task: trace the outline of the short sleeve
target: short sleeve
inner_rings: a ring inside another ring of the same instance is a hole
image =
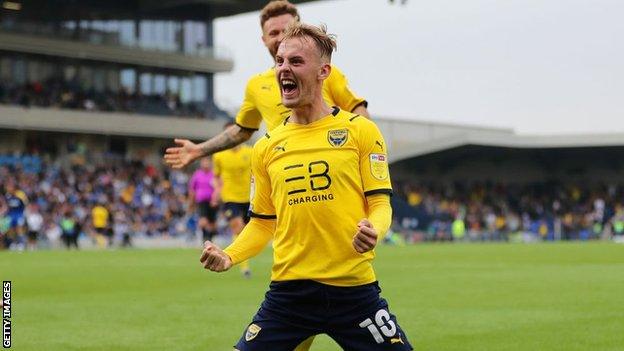
[[[265,219],[276,219],[276,211],[271,196],[272,191],[270,179],[264,163],[263,140],[261,140],[254,146],[253,150],[251,163],[252,171],[250,198],[250,217],[253,217]]]
[[[243,102],[238,113],[235,118],[236,124],[242,127],[255,130],[259,129],[262,121],[262,117],[256,106],[253,96],[253,86],[254,82],[252,78],[247,84],[245,91],[244,101]]]
[[[391,181],[389,173],[387,150],[384,138],[376,125],[371,120],[361,119],[361,127],[359,137],[360,166],[363,188],[365,196],[383,193],[391,195],[392,191]]]
[[[324,88],[330,90],[326,93],[332,97],[335,104],[343,110],[351,112],[359,105],[366,104],[366,100],[363,98],[356,95],[349,87],[347,77],[337,67],[332,65],[332,70],[324,85]]]

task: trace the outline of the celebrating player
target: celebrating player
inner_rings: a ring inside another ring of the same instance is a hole
[[[279,126],[256,143],[252,155],[253,190],[251,206],[251,220],[234,243],[224,250],[207,241],[200,260],[205,268],[218,272],[228,270],[232,266],[257,254],[273,238],[274,260],[270,287],[260,308],[236,346],[237,350],[291,350],[309,336],[326,333],[345,350],[412,350],[411,346],[388,307],[387,301],[381,298],[372,265],[377,238],[386,232],[392,222],[389,196],[392,192],[383,137],[374,123],[365,118],[327,105],[322,96],[323,83],[331,74],[330,58],[336,44],[324,29],[294,22],[286,33],[276,55],[276,72],[284,106],[292,109],[291,115]]]
[[[269,131],[281,124],[285,117],[291,113],[290,108],[282,104],[274,66],[267,70],[252,77],[247,84],[243,103],[236,117],[236,123],[228,128],[218,135],[200,144],[196,144],[186,139],[175,139],[177,146],[167,149],[164,157],[167,164],[176,169],[184,167],[197,159],[238,145],[250,139],[253,134],[264,120]],[[297,8],[286,0],[270,1],[262,10],[260,16],[260,23],[262,31],[262,40],[270,55],[274,59],[286,29],[292,22],[298,22],[300,18]],[[359,97],[349,88],[346,77],[338,68],[332,65],[329,76],[324,81],[322,87],[322,97],[329,106],[335,106],[368,118],[367,101]],[[312,340],[307,340],[296,351],[307,351]]]
[[[261,122],[265,121],[269,131],[281,123],[285,117],[290,114],[290,109],[282,104],[274,68],[273,67],[252,77],[247,84],[244,101],[236,118],[236,124],[229,127],[218,135],[198,145],[186,139],[175,139],[177,147],[168,148],[164,157],[167,164],[174,168],[182,168],[199,158],[227,149],[247,141],[260,126]],[[299,15],[295,6],[286,0],[279,0],[268,3],[261,11],[260,20],[262,32],[262,41],[267,48],[272,58],[274,58],[286,28],[290,23],[299,21]],[[357,96],[348,88],[346,77],[333,65],[330,76],[325,80],[322,91],[323,97],[329,106],[337,106],[344,110],[368,117],[367,102],[363,99]]]

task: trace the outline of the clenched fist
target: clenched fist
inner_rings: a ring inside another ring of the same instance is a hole
[[[364,218],[357,225],[358,229],[356,233],[353,238],[353,246],[358,253],[364,253],[371,250],[376,246],[378,234],[371,224],[368,219]]]
[[[200,257],[200,261],[205,269],[210,270],[214,272],[223,272],[229,270],[233,265],[230,257],[222,250],[216,245],[209,241],[204,242],[204,248]]]

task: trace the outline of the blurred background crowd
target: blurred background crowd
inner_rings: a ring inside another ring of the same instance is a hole
[[[19,249],[56,246],[77,247],[80,240],[86,240],[97,246],[129,246],[135,238],[187,238],[191,240],[197,237],[197,218],[189,206],[187,183],[191,170],[178,171],[140,160],[129,160],[110,154],[91,154],[79,148],[64,158],[17,154],[0,156],[0,232],[3,247]],[[523,241],[584,240],[607,238],[624,235],[624,218],[623,187],[612,184],[587,185],[554,183],[509,184],[486,182],[442,184],[408,181],[395,182],[393,200],[394,224],[385,241],[395,243],[425,241]]]
[[[585,240],[603,238],[624,234],[624,205],[621,200],[624,188],[611,184],[584,185],[580,184],[555,182],[521,184],[485,182],[444,184],[407,182],[394,185],[399,196],[394,202],[395,216],[401,229],[410,233],[412,240],[468,240],[472,241],[503,240],[535,241],[540,240]]]
[[[53,160],[36,156],[4,156],[0,158],[0,176],[3,192],[0,202],[0,227],[5,247],[25,248],[29,240],[32,248],[37,240],[44,246],[75,245],[80,237],[90,237],[99,247],[116,244],[131,245],[131,236],[150,237],[161,237],[185,235],[194,230],[193,216],[187,212],[186,186],[188,179],[187,173],[158,168],[138,161],[128,161],[112,156],[102,155],[98,157],[75,153],[69,161]]]

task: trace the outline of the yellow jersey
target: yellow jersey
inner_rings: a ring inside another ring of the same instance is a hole
[[[271,68],[266,71],[252,77],[248,82],[245,91],[244,101],[236,117],[236,123],[242,127],[252,129],[259,129],[262,120],[266,121],[267,130],[271,131],[282,122],[286,117],[290,115],[291,110],[282,105],[280,92],[274,68]],[[329,106],[336,106],[347,111],[351,111],[361,104],[367,104],[363,98],[359,97],[348,87],[348,83],[344,74],[336,67],[332,65],[331,72],[327,79],[323,83],[323,87],[322,94],[324,99]]]
[[[93,226],[96,228],[106,228],[108,225],[109,216],[109,212],[105,207],[98,205],[92,209],[92,214],[91,212]]]
[[[247,145],[243,144],[239,147],[222,151],[213,155],[213,171],[216,176],[221,178],[222,182],[221,197],[221,201],[225,202],[248,203],[250,198],[249,193],[249,185],[251,177],[251,162],[252,148]]]
[[[272,271],[272,281],[311,279],[326,284],[338,286],[356,286],[376,281],[371,262],[374,257],[374,251],[359,254],[352,246],[353,237],[357,231],[357,223],[368,215],[366,196],[382,193],[392,194],[385,143],[377,126],[366,118],[335,108],[333,113],[307,125],[289,123],[287,119],[255,144],[252,159],[252,187],[251,216],[268,219],[276,218],[276,226],[273,238],[274,260]]]

